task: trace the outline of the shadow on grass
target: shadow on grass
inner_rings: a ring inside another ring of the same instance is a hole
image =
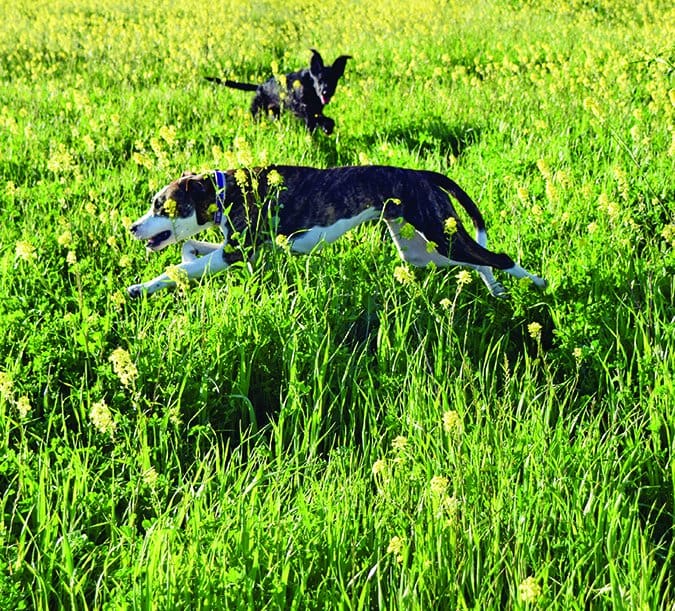
[[[401,147],[421,159],[430,157],[443,160],[444,165],[449,164],[452,158],[457,158],[469,147],[480,140],[480,129],[474,126],[465,124],[457,125],[449,125],[437,118],[425,118],[412,123],[355,135],[350,134],[347,127],[343,127],[340,136],[347,144],[334,137],[327,137],[322,134],[314,134],[316,145],[323,155],[327,166],[336,166],[356,163],[353,158],[345,159],[341,151],[376,150],[378,145],[384,142]]]

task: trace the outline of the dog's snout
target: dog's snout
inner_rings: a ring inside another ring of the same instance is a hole
[[[138,231],[139,224],[137,223],[132,223],[134,224],[130,225],[129,230],[131,233],[135,235]]]

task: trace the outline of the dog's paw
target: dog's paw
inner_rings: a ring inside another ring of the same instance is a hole
[[[489,285],[489,291],[493,297],[501,299],[505,299],[509,297],[509,293],[502,284],[498,282],[495,282]]]
[[[536,276],[533,275],[531,278],[532,282],[537,288],[542,290],[546,288],[547,286],[547,281],[544,279],[540,277]]]
[[[133,299],[136,299],[146,294],[147,292],[146,288],[141,284],[137,284],[128,287],[127,290],[128,295]]]
[[[334,129],[335,122],[331,119],[327,117],[322,121],[321,127],[323,131],[326,135],[330,135],[333,133]]]

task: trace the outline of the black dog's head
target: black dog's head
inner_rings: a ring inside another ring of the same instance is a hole
[[[335,92],[339,80],[344,73],[347,60],[352,56],[344,55],[339,57],[329,66],[325,66],[322,58],[318,51],[312,48],[312,56],[310,64],[310,73],[316,93],[323,105],[327,105]]]

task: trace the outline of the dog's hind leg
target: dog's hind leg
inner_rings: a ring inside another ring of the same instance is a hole
[[[504,297],[507,293],[503,285],[495,279],[491,267],[487,266],[452,260],[438,252],[435,244],[426,239],[422,233],[410,226],[406,230],[402,229],[405,223],[397,219],[393,220],[384,219],[401,258],[412,265],[420,267],[432,263],[440,267],[455,266],[461,266],[476,270],[492,295],[496,297]],[[402,231],[407,234],[404,238]]]
[[[514,264],[513,267],[502,270],[508,273],[519,279],[525,278],[529,278],[535,286],[541,289],[545,288],[547,285],[546,280],[529,272],[517,264]]]

